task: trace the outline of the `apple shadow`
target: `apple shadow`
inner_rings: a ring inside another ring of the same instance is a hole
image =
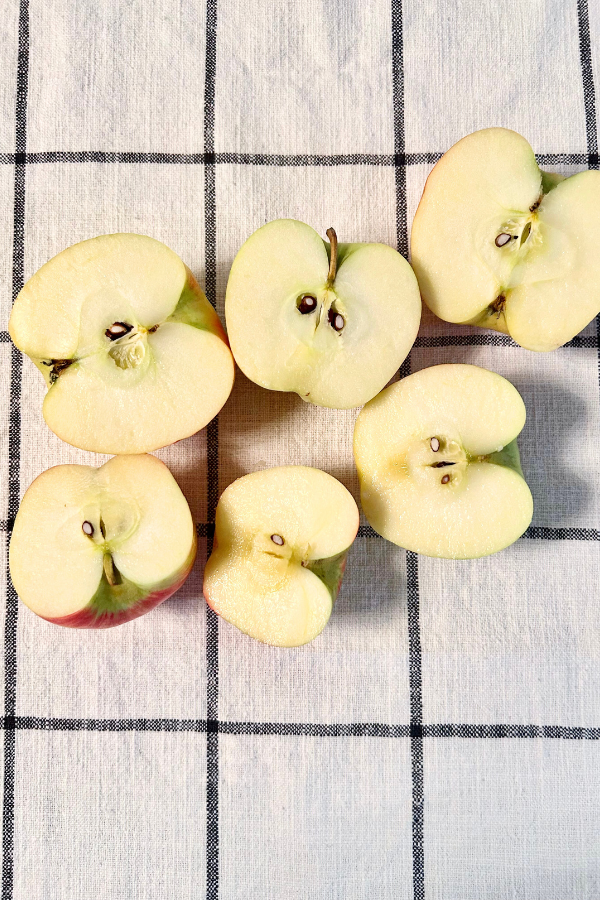
[[[567,463],[571,459],[577,459],[576,434],[584,430],[588,417],[588,411],[582,398],[554,382],[521,382],[513,377],[513,382],[523,397],[527,410],[527,422],[518,440],[524,476],[532,492],[534,503],[533,525],[552,527],[567,527],[582,520],[584,514],[593,503],[593,494],[586,479]]]
[[[311,466],[322,469],[340,480],[357,500],[359,495],[358,477],[354,468],[352,446],[354,423],[360,409],[341,410],[319,407],[305,402],[296,393],[267,390],[250,381],[238,369],[232,394],[219,415],[219,461],[220,491],[237,478],[254,471],[274,466],[297,465]]]

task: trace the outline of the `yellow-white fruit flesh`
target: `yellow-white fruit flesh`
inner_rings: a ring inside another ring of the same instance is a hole
[[[136,453],[155,449],[195,433],[214,417],[226,400],[233,384],[234,364],[217,316],[178,255],[159,242],[141,235],[117,234],[98,237],[72,246],[46,263],[26,284],[15,303],[8,327],[17,347],[31,357],[45,375],[49,388],[44,403],[44,416],[50,428],[64,440],[80,448],[105,453]],[[115,323],[125,323],[130,331],[113,341],[105,333]]]
[[[331,558],[346,551],[356,536],[359,519],[356,503],[346,488],[330,475],[309,467],[291,466],[264,470],[240,478],[226,489],[219,501],[216,516],[215,548],[206,566],[204,580],[204,594],[211,607],[221,616],[247,634],[263,642],[279,646],[296,646],[309,642],[323,630],[331,614],[333,603],[332,595],[322,580],[305,566],[313,561]],[[284,540],[282,545],[271,540],[274,535]]]
[[[354,437],[354,453],[361,484],[361,502],[369,523],[385,538],[407,549],[430,556],[453,558],[471,558],[491,554],[513,543],[528,528],[534,510],[530,490],[516,469],[490,461],[490,456],[510,444],[522,430],[527,413],[518,391],[505,379],[494,373],[472,365],[450,364],[424,369],[389,387],[363,408],[357,419]]]
[[[360,244],[340,245],[339,263],[334,283],[328,286],[329,259],[326,244],[310,226],[294,220],[277,220],[260,228],[246,241],[233,262],[227,288],[225,317],[234,358],[247,377],[265,388],[295,392],[311,403],[332,408],[348,408],[362,405],[384,387],[405,358],[416,337],[422,310],[416,279],[408,263],[391,247],[380,244]],[[315,310],[303,315],[297,307],[297,300],[308,293],[318,301]],[[344,317],[343,329],[336,332],[329,320],[329,310]]]
[[[582,172],[562,181],[559,175],[543,179],[530,144],[517,133],[498,127],[472,133],[453,146],[435,166],[429,177],[413,223],[411,241],[411,258],[423,298],[435,314],[446,321],[474,324],[510,333],[522,346],[535,351],[551,351],[572,338],[600,312],[600,259],[597,248],[600,237],[600,172]]]
[[[61,465],[43,472],[26,491],[16,518],[10,549],[10,571],[15,588],[22,601],[39,616],[51,618],[70,615],[83,609],[93,597],[102,578],[104,555],[109,553],[117,570],[125,579],[151,591],[166,584],[185,568],[195,543],[195,529],[187,502],[167,467],[152,455],[114,457],[100,468],[76,465]],[[93,537],[85,534],[82,525],[88,521],[93,529]]]

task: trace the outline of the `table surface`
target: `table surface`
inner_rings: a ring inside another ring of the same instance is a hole
[[[554,354],[530,354],[503,335],[441,323],[425,311],[417,342],[400,375],[443,361],[486,365],[510,379],[524,396],[529,418],[520,442],[524,470],[535,500],[534,522],[522,540],[495,557],[459,562],[416,557],[380,539],[363,523],[349,560],[346,580],[328,628],[311,646],[286,651],[257,644],[206,610],[200,586],[219,494],[235,477],[266,466],[295,463],[319,466],[339,478],[359,498],[350,445],[356,411],[318,410],[293,395],[264,391],[239,374],[231,399],[207,430],[156,454],[170,466],[188,499],[198,528],[200,551],[192,577],[176,596],[140,620],[100,634],[51,627],[20,605],[3,566],[3,806],[2,900],[162,900],[166,897],[253,900],[399,900],[581,900],[600,896],[600,319]],[[371,0],[289,0],[285,2],[226,0],[4,0],[0,17],[0,286],[2,541],[6,545],[20,498],[35,476],[53,464],[106,459],[68,447],[49,431],[40,415],[45,386],[32,364],[12,347],[6,330],[10,305],[26,278],[63,247],[102,232],[147,232],[174,248],[194,271],[222,316],[227,274],[237,249],[255,228],[276,217],[296,217],[324,232],[333,225],[342,241],[382,241],[407,254],[411,222],[428,173],[443,151],[476,128],[502,124],[526,135],[544,168],[567,174],[598,166],[597,97],[600,74],[600,5],[598,0]]]

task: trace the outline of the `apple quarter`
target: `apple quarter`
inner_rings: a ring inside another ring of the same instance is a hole
[[[470,558],[492,554],[516,541],[529,526],[533,512],[532,495],[522,475],[516,439],[525,424],[526,410],[518,391],[504,377],[474,365],[450,364],[426,368],[389,387],[364,407],[357,419],[354,435],[354,452],[361,485],[361,502],[367,519],[378,534],[406,549],[433,557]]]
[[[204,571],[204,596],[212,609],[249,636],[276,646],[298,646],[313,640],[327,624],[343,577],[347,552],[358,531],[359,513],[352,495],[341,483],[323,471],[305,466],[285,466],[260,471],[241,477],[224,491],[217,505],[213,551]]]
[[[361,406],[382,389],[401,366],[416,338],[422,311],[416,278],[408,262],[391,246],[373,243],[339,244],[334,228],[327,231],[329,245],[310,226],[292,219],[279,219],[264,225],[248,238],[234,259],[227,286],[225,306],[226,324],[233,354],[244,375],[264,388],[295,392],[306,401],[319,406],[342,409]]]
[[[429,175],[411,230],[411,259],[425,304],[440,318],[449,322],[475,325],[507,333],[524,348],[535,351],[552,351],[572,339],[600,312],[600,256],[597,249],[600,236],[600,171],[582,171],[567,178],[540,170],[533,151],[523,136],[504,128],[487,128],[459,140],[439,161]]]
[[[139,617],[169,597],[183,584],[192,568],[196,553],[196,532],[187,502],[175,480],[164,463],[149,455],[113,457],[100,468],[69,464],[54,467],[42,473],[26,491],[16,517],[9,553],[11,578],[19,597],[37,615],[53,623],[76,628],[106,628]]]
[[[27,282],[15,301],[8,328],[15,345],[30,357],[43,374],[48,387],[42,408],[47,425],[63,440],[81,449],[110,454],[140,453],[157,449],[198,432],[219,412],[232,389],[234,374],[233,360],[220,321],[190,271],[173,251],[155,239],[135,234],[111,234],[74,244],[51,259]]]

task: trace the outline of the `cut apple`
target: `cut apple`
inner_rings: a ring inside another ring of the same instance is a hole
[[[552,351],[574,337],[600,312],[600,171],[584,171],[568,178],[540,171],[531,147],[521,135],[503,128],[491,128],[473,133],[456,143],[435,166],[428,179],[412,226],[411,259],[424,301],[435,314],[445,321],[482,326],[510,334],[521,346],[534,351]]]
[[[391,247],[380,244],[338,244],[334,229],[328,229],[329,245],[310,226],[292,219],[276,220],[257,230],[240,249],[231,268],[226,295],[226,323],[234,357],[244,374],[255,383],[272,390],[297,392],[307,402],[331,408],[349,408],[362,405],[386,385],[407,355],[415,339],[420,322],[421,304],[415,276],[406,260]]]
[[[529,526],[533,511],[532,495],[522,475],[516,438],[525,424],[526,413],[522,398],[512,384],[497,374],[474,365],[448,364],[424,369],[387,388],[360,411],[354,432],[354,453],[361,484],[361,501],[366,518],[377,532],[400,547],[429,556],[451,558],[473,558],[495,553],[517,540]]]
[[[149,237],[133,234],[104,235],[72,246],[49,261],[27,282],[15,301],[8,328],[15,345],[29,356],[43,373],[49,388],[42,407],[47,424],[60,438],[81,449],[112,454],[142,453],[165,446],[199,431],[218,413],[232,390],[234,364],[220,321],[191,273],[178,256],[165,245]]]
[[[100,468],[77,465],[61,465],[43,472],[26,491],[16,518],[10,548],[10,572],[15,589],[21,599],[34,613],[53,623],[78,628],[106,628],[132,620],[149,611],[171,595],[183,584],[193,565],[196,552],[196,534],[187,501],[167,467],[152,455],[114,457]]]
[[[355,501],[345,487],[325,472],[310,467],[290,466],[263,470],[240,478],[225,490],[218,502],[214,548],[205,569],[204,595],[211,608],[226,620],[250,636],[268,644],[285,647],[302,645],[314,639],[327,624],[342,580],[347,552],[357,533],[359,516]]]

